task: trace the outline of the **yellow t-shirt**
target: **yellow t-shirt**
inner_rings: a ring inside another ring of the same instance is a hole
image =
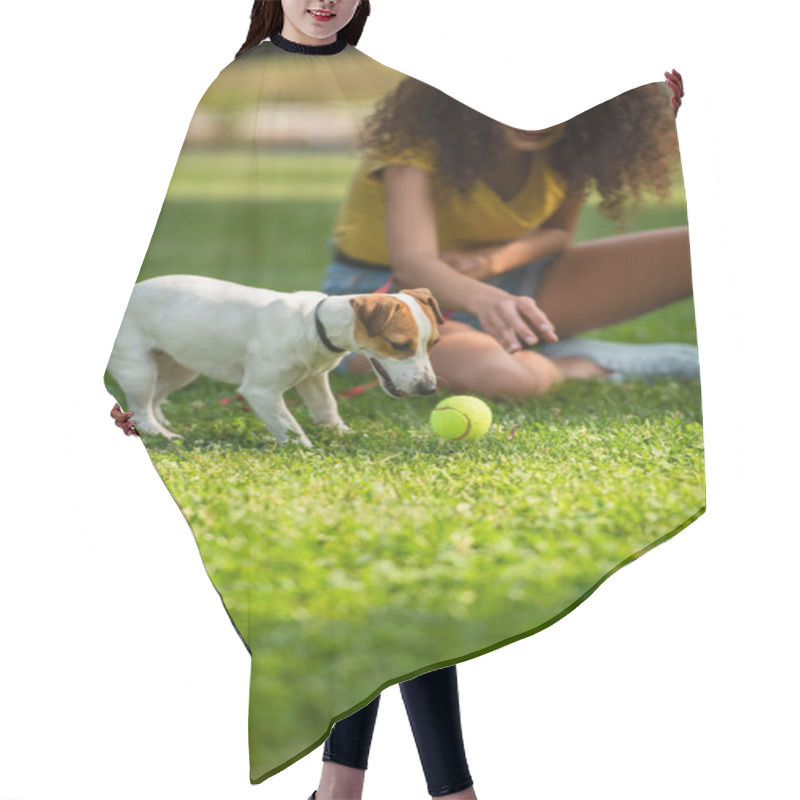
[[[550,166],[545,151],[534,152],[527,181],[519,192],[507,202],[482,180],[477,181],[470,196],[464,199],[454,190],[448,190],[435,202],[439,249],[467,251],[517,238],[537,227],[554,213],[563,201],[566,191],[566,180]],[[384,188],[380,169],[393,164],[415,165],[431,173],[435,170],[433,153],[427,148],[389,156],[367,155],[362,159],[351,183],[349,193],[341,208],[335,230],[336,247],[346,256],[389,268],[390,260],[385,228]]]

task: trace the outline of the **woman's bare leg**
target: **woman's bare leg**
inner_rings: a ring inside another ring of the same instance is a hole
[[[331,761],[324,761],[323,764],[321,777],[315,800],[361,800],[365,775],[365,770],[350,767]]]
[[[545,273],[535,299],[540,308],[549,316],[560,339],[632,318],[692,295],[692,288],[688,228],[677,227],[616,236],[572,246],[561,255]]]
[[[316,792],[315,800],[361,800],[365,775],[365,770],[353,768],[330,761],[324,761],[319,786]],[[478,800],[473,787],[469,787],[468,789],[438,797],[437,800]]]
[[[452,392],[458,391],[475,392],[488,397],[501,397],[521,399],[540,395],[567,378],[586,379],[608,374],[607,370],[585,358],[550,359],[534,351],[523,350],[510,354],[491,336],[463,323],[451,321],[440,326],[441,341],[431,350],[430,357],[441,390]]]
[[[520,399],[539,395],[566,378],[587,379],[608,374],[608,370],[585,358],[550,359],[536,352],[524,350],[510,354],[491,336],[462,322],[448,321],[439,327],[441,341],[431,350],[430,357],[440,390],[451,392],[475,392],[488,397],[504,397]],[[349,362],[349,371],[353,373],[370,372],[371,368],[366,358],[358,354]]]

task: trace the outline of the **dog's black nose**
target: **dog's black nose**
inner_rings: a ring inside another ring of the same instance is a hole
[[[430,395],[435,393],[437,388],[435,381],[433,382],[421,382],[415,385],[414,389],[414,393],[418,395]]]

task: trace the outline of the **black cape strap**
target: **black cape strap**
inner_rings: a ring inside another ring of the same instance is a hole
[[[274,33],[270,38],[271,42],[282,50],[310,55],[330,55],[338,53],[345,49],[348,43],[346,39],[338,39],[332,43],[324,45],[308,45],[300,44],[285,38],[278,33]]]
[[[314,315],[316,331],[320,339],[326,348],[335,353],[341,353],[346,352],[346,350],[338,347],[333,344],[328,337],[318,314],[320,306],[328,298],[323,298],[317,305],[315,308]]]

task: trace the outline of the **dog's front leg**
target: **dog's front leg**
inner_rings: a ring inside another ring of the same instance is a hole
[[[330,388],[328,372],[323,372],[312,376],[299,383],[295,387],[309,410],[314,423],[331,426],[341,432],[347,432],[351,429],[343,422],[339,414],[337,402]]]
[[[295,433],[301,444],[308,448],[313,448],[312,444],[299,424],[287,408],[281,393],[243,384],[237,389],[280,443],[287,443],[291,438],[291,433]]]

